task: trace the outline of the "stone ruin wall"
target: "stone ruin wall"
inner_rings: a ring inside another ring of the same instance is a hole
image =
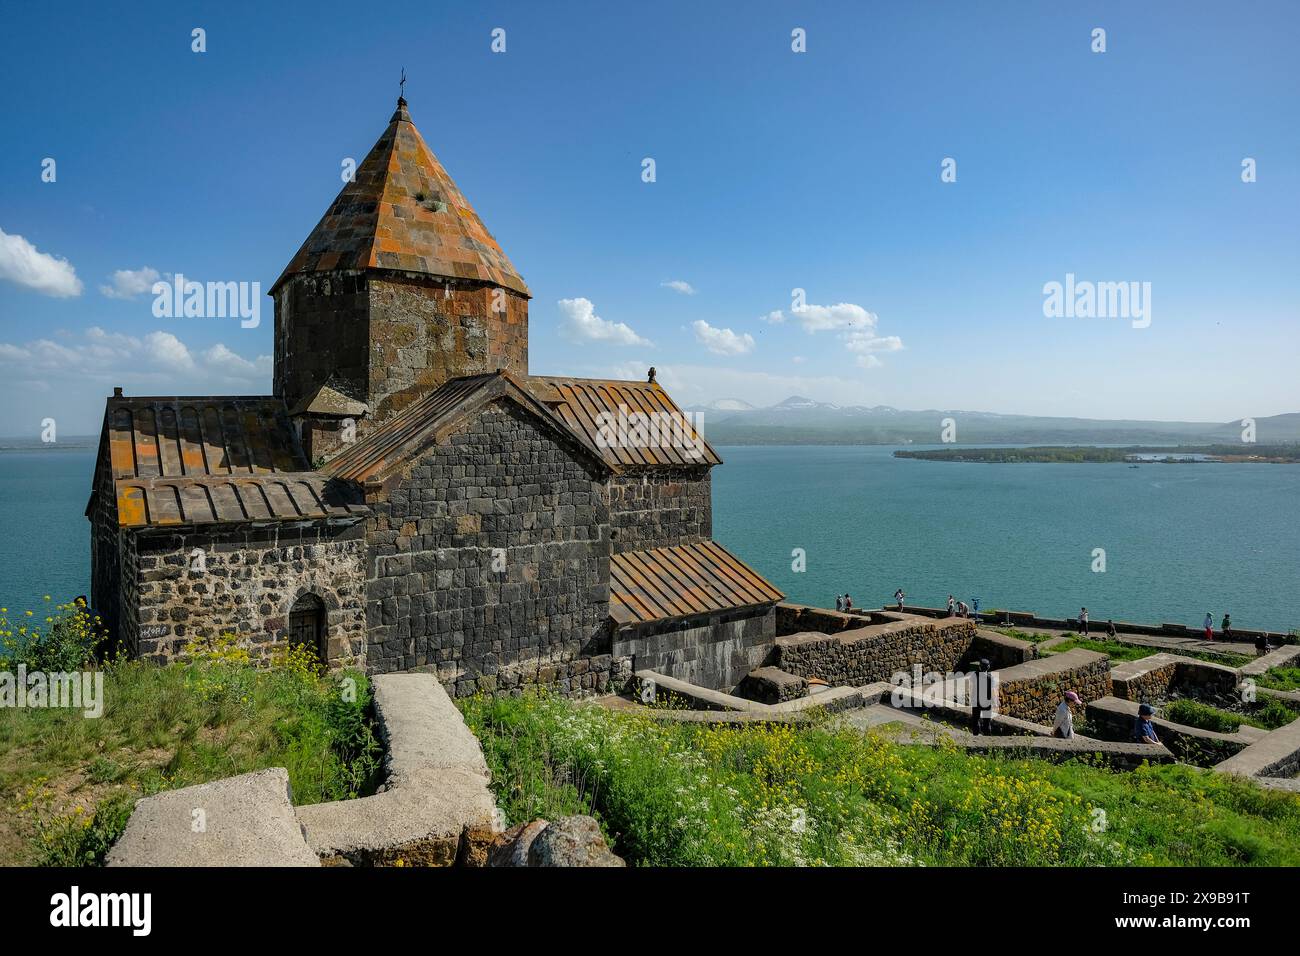
[[[919,664],[923,671],[944,673],[954,670],[967,653],[976,634],[976,624],[970,619],[952,619],[940,622],[920,620],[900,628],[887,625],[829,635],[810,633],[783,636],[776,639],[774,662],[780,669],[804,678],[818,678],[833,686],[847,685],[860,686],[879,681],[890,681],[893,675],[902,672],[911,673],[914,665]]]
[[[1110,663],[1108,658],[1103,657],[1052,672],[1032,675],[1019,679],[1000,680],[997,687],[998,711],[1002,715],[1047,725],[1053,724],[1056,710],[1067,690],[1074,690],[1085,703],[1111,695]]]

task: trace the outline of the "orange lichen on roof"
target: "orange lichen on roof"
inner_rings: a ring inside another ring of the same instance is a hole
[[[309,471],[309,466],[299,448],[282,400],[267,397],[141,398],[109,398],[107,410],[108,444],[113,478],[189,477],[212,475],[251,475]]]
[[[130,528],[191,525],[322,520],[358,520],[368,514],[361,489],[356,483],[334,480],[316,473],[265,476],[170,478],[122,478],[115,482],[119,527]]]
[[[384,133],[355,171],[354,180],[344,187],[276,282],[272,291],[290,275],[337,269],[391,269],[448,278],[479,280],[529,296],[528,288],[487,228],[413,125],[405,101],[401,100]]]
[[[618,626],[641,624],[726,610],[767,605],[782,600],[785,595],[715,541],[704,541],[699,543],[620,553],[611,557],[610,616]]]

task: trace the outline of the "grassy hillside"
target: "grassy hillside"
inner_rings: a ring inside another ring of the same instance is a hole
[[[826,725],[795,729],[771,725],[734,728],[673,723],[553,698],[463,700],[461,708],[485,747],[500,805],[511,822],[578,812],[595,813],[616,851],[641,865],[1187,865],[1300,865],[1300,798],[1263,790],[1248,781],[1183,766],[1146,767],[1134,772],[1115,772],[1077,760],[1057,766],[1036,760],[970,756],[952,746],[934,748],[894,744],[885,736]]]

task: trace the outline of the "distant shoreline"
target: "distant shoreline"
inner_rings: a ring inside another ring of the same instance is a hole
[[[1091,446],[1043,446],[1010,448],[974,447],[931,450],[895,450],[894,457],[933,461],[955,461],[985,463],[1117,463],[1137,466],[1143,464],[1263,463],[1272,464],[1300,464],[1300,444],[1253,446],[1250,452],[1243,452],[1242,445],[1131,446],[1114,448]]]

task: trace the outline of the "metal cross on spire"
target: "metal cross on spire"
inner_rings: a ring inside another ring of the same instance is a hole
[[[404,99],[404,87],[406,80],[405,68],[402,66],[399,84],[399,98]]]

